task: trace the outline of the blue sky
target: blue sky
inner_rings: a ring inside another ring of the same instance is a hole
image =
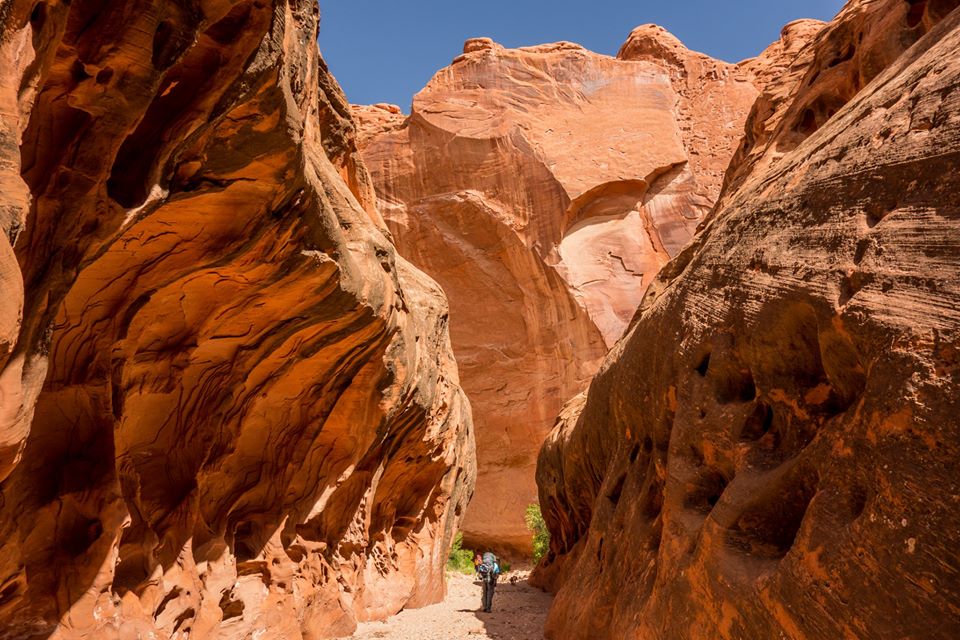
[[[388,102],[398,104],[407,112],[413,95],[439,70],[460,53],[465,39],[485,35],[510,48],[563,40],[576,42],[592,50],[613,56],[634,26],[650,22],[660,24],[680,38],[688,47],[728,61],[737,61],[757,54],[779,36],[780,27],[797,18],[831,19],[845,2],[841,0],[568,0],[321,0],[320,48],[330,67],[353,103]]]

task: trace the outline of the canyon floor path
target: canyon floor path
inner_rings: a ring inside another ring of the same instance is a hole
[[[385,621],[360,624],[353,638],[361,640],[457,640],[462,639],[479,640],[485,638],[504,640],[541,640],[546,616],[552,599],[551,595],[529,585],[524,572],[505,575],[498,584],[492,613],[480,612],[481,586],[470,576],[448,573],[448,596],[443,602],[420,609],[408,609]]]

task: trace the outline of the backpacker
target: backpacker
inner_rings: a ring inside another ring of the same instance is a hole
[[[483,580],[489,582],[496,582],[497,578],[500,573],[500,568],[496,556],[491,552],[487,552],[483,554],[482,563],[479,568],[479,572]]]

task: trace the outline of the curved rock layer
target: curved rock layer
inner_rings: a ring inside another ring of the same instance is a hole
[[[526,506],[537,499],[534,478],[535,456],[564,400],[582,390],[608,348],[620,337],[654,275],[686,242],[719,193],[723,172],[740,138],[744,120],[757,94],[747,67],[726,64],[687,50],[664,30],[650,25],[636,29],[617,60],[566,42],[512,50],[485,39],[471,39],[451,66],[440,71],[415,98],[409,118],[393,106],[354,107],[361,126],[360,146],[375,185],[382,212],[402,254],[439,281],[450,298],[452,341],[478,426],[479,486],[464,523],[466,543],[527,554],[532,541],[522,519]]]
[[[718,208],[754,174],[759,174],[790,152],[831,118],[869,83],[956,7],[956,0],[855,0],[848,3],[831,23],[829,29],[821,29],[822,23],[805,20],[792,23],[785,28],[781,39],[748,65],[760,79],[761,94],[750,112],[744,137],[725,175],[723,192]],[[815,45],[803,46],[815,37]]]
[[[357,619],[376,618],[441,598],[447,548],[473,488],[475,465],[470,415],[447,338],[447,304],[438,286],[396,255],[376,210],[368,176],[358,156],[346,102],[319,56],[316,44],[318,13],[315,1],[209,0],[195,3],[81,0],[15,1],[2,6],[0,197],[0,275],[5,295],[0,304],[0,478],[0,638],[324,638],[351,632]]]
[[[960,632],[960,523],[957,455],[960,448],[960,177],[960,12],[955,3],[898,1],[853,3],[800,55],[820,61],[845,33],[855,41],[896,43],[872,81],[790,152],[747,170],[740,187],[651,286],[628,332],[605,361],[586,394],[570,402],[540,454],[538,469],[541,504],[553,535],[550,551],[535,578],[558,591],[547,623],[548,638],[593,638],[956,638]],[[914,41],[918,24],[928,33],[905,52],[907,36]]]

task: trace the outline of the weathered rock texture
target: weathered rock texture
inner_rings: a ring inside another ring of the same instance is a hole
[[[402,254],[439,281],[451,300],[451,337],[477,424],[479,482],[464,525],[467,543],[527,552],[531,538],[523,523],[524,508],[536,499],[534,472],[536,454],[564,400],[582,390],[609,346],[619,338],[653,276],[686,242],[719,193],[724,170],[739,141],[747,113],[757,95],[751,71],[689,51],[662,29],[649,25],[635,30],[617,60],[564,42],[511,51],[487,39],[471,39],[451,66],[440,71],[415,99],[409,118],[392,106],[355,107],[360,121],[360,148],[372,174],[382,212]]]
[[[538,469],[541,502],[554,539],[537,578],[559,590],[546,627],[550,638],[954,638],[960,635],[960,474],[955,463],[960,446],[960,133],[960,10],[955,2],[888,2],[854,2],[800,54],[810,64],[799,86],[795,67],[781,77],[793,90],[772,86],[765,95],[784,95],[772,122],[761,98],[742,154],[728,173],[733,186],[702,232],[653,282],[626,335],[607,358],[586,394],[569,403],[541,454]],[[832,114],[815,110],[817,128],[801,136],[788,123],[829,94],[867,60],[880,61],[863,86]],[[759,131],[772,132],[764,153],[748,139]]]
[[[724,195],[733,195],[751,174],[760,173],[791,151],[832,117],[862,89],[955,7],[955,0],[882,0],[870,2],[858,1],[848,3],[826,30],[821,31],[819,22],[799,21],[785,27],[783,38],[754,60],[746,62],[758,79],[762,91],[749,116],[745,135],[727,172],[724,183]],[[805,46],[815,34],[819,36],[814,46]]]
[[[209,0],[195,3],[79,0],[15,1],[0,5],[3,29],[0,45],[0,222],[5,233],[0,245],[0,479],[0,638],[322,638],[351,631],[357,619],[379,617],[441,597],[445,554],[476,477],[471,424],[447,337],[447,308],[437,285],[395,255],[375,208],[369,178],[358,158],[347,103],[320,60],[316,44],[318,13],[315,1]]]

